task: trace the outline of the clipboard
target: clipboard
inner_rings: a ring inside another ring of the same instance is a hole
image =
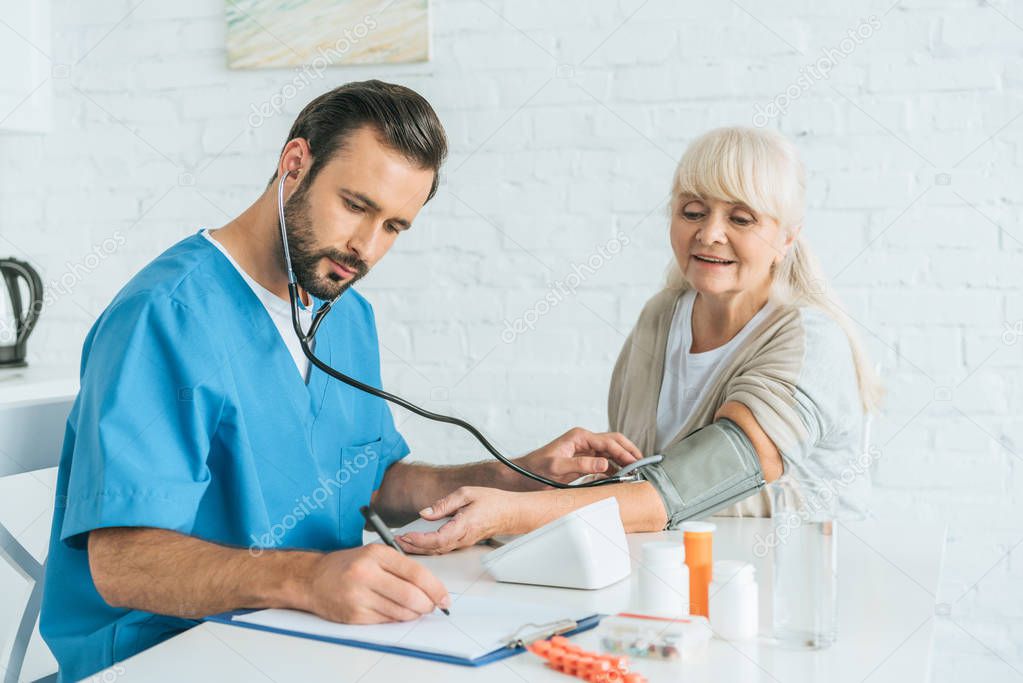
[[[566,619],[539,624],[527,623],[520,626],[517,631],[509,636],[508,641],[504,646],[476,658],[469,658],[393,645],[387,645],[350,638],[341,638],[237,620],[236,618],[264,610],[245,609],[232,611],[206,617],[206,621],[348,646],[468,667],[478,667],[513,656],[525,651],[526,646],[535,641],[549,638],[556,635],[571,636],[596,627],[604,614],[594,614],[578,620]]]

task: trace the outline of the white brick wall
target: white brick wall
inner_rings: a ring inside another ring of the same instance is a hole
[[[951,617],[937,617],[936,680],[1014,680],[1023,675],[1023,417],[1023,334],[1005,332],[1023,321],[1023,199],[1023,6],[1006,0],[988,3],[959,0],[840,2],[681,3],[676,0],[595,0],[587,4],[528,0],[435,0],[433,61],[428,64],[330,69],[255,128],[250,114],[294,79],[297,70],[229,71],[225,68],[223,2],[54,1],[54,130],[42,137],[0,137],[0,251],[28,259],[39,268],[55,296],[30,344],[33,358],[75,360],[89,325],[125,279],[168,245],[202,226],[218,226],[249,203],[265,184],[292,118],[311,97],[344,81],[374,77],[410,84],[433,101],[448,129],[453,149],[441,192],[362,288],[377,305],[387,386],[415,401],[477,421],[504,450],[522,452],[577,424],[599,429],[605,426],[604,397],[611,364],[642,303],[657,287],[668,257],[664,202],[674,162],[692,137],[715,125],[752,123],[754,112],[775,100],[828,50],[839,50],[848,32],[875,15],[880,27],[835,64],[828,79],[815,80],[771,122],[797,141],[811,170],[807,233],[876,360],[883,362],[891,396],[876,431],[884,456],[876,471],[878,513],[947,520],[951,529],[940,600],[950,605]],[[520,316],[620,230],[630,244],[512,343],[501,342],[506,321]],[[421,459],[452,463],[481,455],[470,437],[399,415],[400,424]],[[84,257],[114,236],[125,242],[83,273]],[[0,41],[17,39],[0,24]]]

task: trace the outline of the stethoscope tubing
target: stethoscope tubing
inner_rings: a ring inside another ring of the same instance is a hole
[[[659,461],[661,456],[652,456],[626,466],[618,474],[605,478],[571,484],[550,479],[521,466],[505,456],[472,424],[460,418],[433,412],[419,406],[401,397],[372,386],[338,371],[317,357],[310,346],[323,319],[341,295],[332,300],[323,302],[314,315],[308,333],[303,331],[299,315],[299,293],[297,279],[293,270],[287,238],[283,196],[284,184],[289,174],[282,177],[278,187],[278,211],[282,242],[288,277],[288,288],[293,326],[304,354],[313,366],[335,379],[364,392],[390,402],[426,419],[459,427],[471,434],[492,456],[504,465],[521,475],[544,485],[557,489],[589,488],[635,480],[635,471],[644,465]]]

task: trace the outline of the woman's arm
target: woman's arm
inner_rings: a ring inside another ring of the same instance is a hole
[[[453,519],[435,532],[406,534],[397,539],[407,552],[423,554],[439,554],[470,545],[495,535],[527,533],[571,511],[611,496],[617,498],[624,527],[627,532],[660,531],[668,524],[666,508],[656,489],[647,481],[577,489],[555,489],[524,493],[516,493],[480,487],[462,487],[420,512],[422,518],[434,520],[449,516]],[[720,407],[714,419],[726,418],[732,420],[746,434],[757,453],[765,481],[772,482],[782,474],[784,467],[779,450],[744,404],[731,400]]]
[[[736,423],[749,439],[758,455],[764,479],[769,483],[774,481],[783,474],[784,467],[780,452],[772,440],[762,428],[749,408],[743,404],[735,401],[730,401],[723,404],[715,414],[715,421],[721,418],[727,418]]]
[[[659,495],[650,483],[643,481],[575,489],[553,489],[523,493],[476,487],[462,487],[420,512],[423,518],[433,520],[449,516],[454,518],[434,533],[407,533],[396,538],[406,552],[421,554],[439,554],[467,546],[496,535],[526,533],[581,507],[612,496],[617,499],[625,532],[661,531],[667,523],[667,514]]]
[[[434,466],[416,463],[395,463],[387,469],[380,488],[374,495],[373,506],[388,524],[402,524],[416,518],[418,510],[459,487],[489,487],[517,491],[532,491],[547,488],[530,480],[498,462],[492,460],[456,466]],[[515,460],[521,467],[550,479],[567,483],[581,476],[606,472],[612,466],[623,467],[641,458],[642,454],[624,435],[616,433],[595,433],[577,427],[530,453]]]

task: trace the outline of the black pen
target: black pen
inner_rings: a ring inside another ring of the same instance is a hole
[[[384,543],[397,551],[404,556],[406,554],[398,544],[388,528],[370,506],[361,506],[360,511],[365,519],[379,536]],[[450,616],[449,610],[443,607],[437,607],[446,615]]]

